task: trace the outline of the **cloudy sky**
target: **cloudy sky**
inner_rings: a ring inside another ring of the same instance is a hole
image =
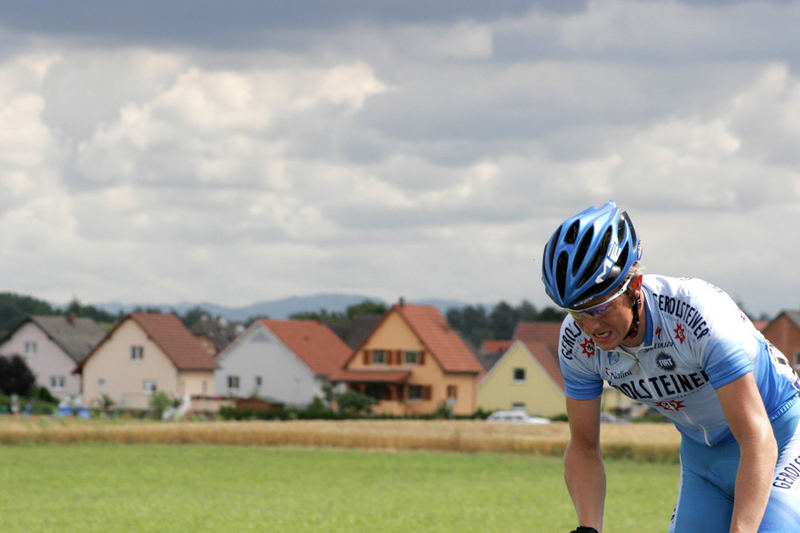
[[[628,211],[643,239],[646,272],[702,277],[724,288],[753,315],[800,307],[800,2],[774,1],[381,1],[334,0],[311,2],[192,0],[84,1],[0,2],[0,273],[3,290],[61,303],[206,301],[235,306],[296,295],[335,292],[372,295],[388,301],[434,297],[466,301],[548,304],[540,279],[541,248],[558,223],[587,206],[614,200]]]

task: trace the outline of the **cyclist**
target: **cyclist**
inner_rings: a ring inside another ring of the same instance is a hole
[[[559,359],[566,386],[566,403],[571,435],[564,457],[565,480],[580,523],[577,533],[601,532],[606,485],[599,436],[601,397],[604,381],[634,400],[644,403],[670,418],[681,434],[681,474],[678,498],[669,526],[670,533],[775,532],[800,532],[800,381],[783,355],[767,341],[726,293],[702,280],[641,274],[642,246],[628,215],[612,203],[587,209],[563,222],[546,244],[543,256],[543,282],[554,303],[568,311],[560,330]]]

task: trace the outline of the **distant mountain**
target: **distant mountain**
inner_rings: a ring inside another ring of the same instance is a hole
[[[181,315],[196,307],[204,309],[214,316],[218,315],[232,321],[243,321],[256,317],[267,317],[275,319],[286,319],[295,313],[320,311],[324,309],[330,312],[344,312],[350,306],[368,300],[389,305],[397,302],[387,302],[380,298],[361,295],[324,293],[306,296],[294,296],[276,300],[262,302],[240,307],[229,307],[207,302],[182,302],[177,304],[133,303],[128,304],[119,302],[93,303],[94,306],[114,314],[130,312],[137,308],[144,309],[157,309],[162,312],[175,312]],[[460,301],[428,298],[417,300],[407,300],[407,303],[435,306],[444,315],[450,308],[474,305]]]

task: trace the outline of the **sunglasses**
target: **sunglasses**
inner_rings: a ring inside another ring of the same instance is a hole
[[[630,277],[622,285],[619,290],[614,293],[611,297],[599,303],[588,308],[578,310],[570,309],[565,310],[576,320],[584,320],[590,318],[598,318],[607,312],[617,298],[626,291],[632,277]]]

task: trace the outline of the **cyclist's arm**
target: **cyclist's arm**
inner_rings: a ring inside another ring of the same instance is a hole
[[[564,457],[564,473],[567,487],[575,507],[579,523],[584,526],[589,526],[601,531],[606,487],[605,476],[599,437],[600,424],[599,419],[601,398],[586,400],[578,400],[567,397],[566,403],[571,435]]]
[[[728,424],[739,445],[741,453],[736,480],[731,528],[731,533],[748,532],[754,533],[758,530],[769,496],[771,480],[777,458],[777,446],[769,420],[752,373],[751,372],[717,389],[717,393]]]

